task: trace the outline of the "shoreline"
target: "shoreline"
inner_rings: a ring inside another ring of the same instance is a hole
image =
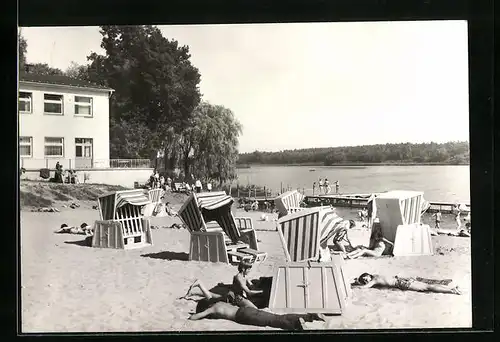
[[[357,166],[361,167],[366,166],[469,166],[470,168],[470,163],[466,164],[437,163],[420,163],[402,162],[400,163],[347,163],[327,165],[319,163],[315,163],[295,164],[292,163],[288,164],[262,164],[256,163],[241,165],[242,166],[236,165],[236,169],[248,169],[253,167],[251,166],[291,166],[328,167],[332,167]]]

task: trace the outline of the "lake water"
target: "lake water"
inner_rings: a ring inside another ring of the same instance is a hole
[[[279,166],[253,166],[247,169],[237,169],[238,181],[240,185],[254,184],[272,189],[273,193],[280,190],[281,182],[284,187],[290,186],[294,188],[306,189],[306,194],[312,194],[312,185],[314,181],[318,182],[319,178],[328,178],[334,192],[333,182],[339,180],[340,186],[339,193],[364,193],[379,192],[389,190],[415,190],[424,192],[424,198],[431,201],[460,202],[470,203],[470,173],[468,165],[450,166],[432,166],[421,166]]]

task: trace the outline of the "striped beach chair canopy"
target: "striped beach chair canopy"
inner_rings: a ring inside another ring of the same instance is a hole
[[[280,195],[274,199],[275,205],[277,209],[281,215],[287,215],[290,208],[296,208],[300,207],[300,204],[303,200],[305,196],[296,190],[291,190],[293,191],[288,191]]]
[[[343,229],[349,226],[349,221],[343,219],[335,213],[334,209],[327,207],[318,207],[314,208],[308,208],[298,212],[285,216],[278,220],[278,230],[286,256],[287,261],[296,262],[310,260],[318,260],[320,245],[324,244]]]
[[[223,192],[206,192],[204,193],[192,193],[180,209],[178,214],[183,222],[190,231],[202,231],[207,230],[206,223],[212,221],[216,221],[229,238],[235,243],[241,235],[236,225],[234,217],[231,211],[231,207],[234,201],[232,197]]]
[[[115,219],[115,215],[118,209],[128,204],[134,206],[140,207],[145,205],[151,203],[147,194],[146,195],[142,189],[136,189],[132,190],[117,191],[98,197],[101,219],[102,220],[111,220]]]

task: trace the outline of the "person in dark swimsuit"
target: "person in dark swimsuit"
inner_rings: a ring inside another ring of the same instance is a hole
[[[280,315],[250,307],[238,307],[221,301],[213,303],[207,303],[202,307],[197,307],[197,312],[188,318],[190,320],[198,320],[206,318],[231,320],[237,323],[246,325],[263,326],[278,328],[285,330],[304,330],[305,321],[310,322],[317,320],[326,321],[324,314],[288,314]]]
[[[362,273],[355,281],[352,285],[353,287],[364,288],[378,287],[395,288],[405,291],[431,292],[456,294],[458,295],[462,294],[457,285],[453,287],[449,284],[452,283],[452,279],[444,280],[436,280],[417,277],[418,278],[404,278],[396,276],[392,277],[387,277],[375,274]]]

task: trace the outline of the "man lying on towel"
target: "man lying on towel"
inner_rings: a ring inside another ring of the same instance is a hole
[[[387,277],[375,274],[362,273],[355,281],[352,285],[353,287],[364,288],[378,287],[395,288],[405,291],[408,290],[412,291],[425,292],[447,293],[460,295],[462,294],[458,287],[459,286],[451,286],[452,281],[451,279],[439,280],[429,279],[417,277],[418,278],[404,278],[396,276],[392,277]]]
[[[324,315],[320,314],[286,314],[280,315],[271,313],[263,310],[250,307],[237,307],[227,303],[219,301],[214,303],[205,302],[207,306],[201,306],[197,307],[197,312],[188,318],[190,320],[199,320],[204,318],[221,319],[225,319],[233,321],[240,324],[259,326],[267,326],[275,328],[279,328],[285,330],[304,330],[304,325],[306,321],[311,322],[315,320],[320,320],[325,321]]]

